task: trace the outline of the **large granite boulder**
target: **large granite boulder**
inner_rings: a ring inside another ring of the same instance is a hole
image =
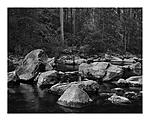
[[[41,73],[38,79],[37,84],[39,87],[42,86],[51,86],[57,83],[58,83],[59,80],[57,78],[57,71],[53,70],[49,71],[48,71]]]
[[[78,87],[77,85],[72,85],[72,86],[68,88],[58,100],[57,102],[58,104],[63,106],[77,108],[81,108],[87,105],[92,102],[92,98],[91,100],[90,98],[86,92]]]
[[[89,77],[87,76],[92,76],[96,78],[103,78],[106,72],[106,69],[109,67],[110,63],[106,62],[95,62],[90,64],[84,63],[82,63],[79,67],[79,72],[80,72],[82,76]]]
[[[122,67],[117,65],[113,65],[107,62],[95,62],[90,64],[84,63],[82,63],[79,67],[79,72],[81,75],[81,76],[89,78],[93,77],[92,78],[102,79],[104,81],[108,81],[113,79],[117,77],[118,79],[121,75],[122,77],[123,71]]]
[[[21,80],[25,80],[25,81],[29,80],[33,78],[37,75],[39,71],[44,71],[45,69],[44,63],[45,64],[47,60],[47,56],[43,50],[41,49],[37,49],[35,50],[34,50],[27,54],[24,59],[21,65],[16,69],[16,73]]]

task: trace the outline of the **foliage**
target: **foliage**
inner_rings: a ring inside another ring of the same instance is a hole
[[[85,45],[89,45],[87,50],[87,54],[105,53],[108,49],[114,52],[126,52],[124,51],[130,52],[134,54],[142,54],[142,8],[64,8],[64,40],[65,48],[72,46],[76,46],[79,47]],[[8,51],[15,54],[24,55],[30,51],[34,49],[39,48],[45,49],[49,56],[59,55],[63,51],[64,47],[62,47],[60,23],[60,13],[59,8],[9,8],[8,11]]]

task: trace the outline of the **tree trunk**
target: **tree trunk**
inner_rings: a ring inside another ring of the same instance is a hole
[[[63,15],[64,17],[63,12],[63,8],[60,8],[60,19],[61,31],[61,38],[62,46],[64,46],[64,24]]]
[[[102,16],[103,18],[102,21],[103,19],[102,24],[102,42],[104,39],[104,10],[102,10]]]
[[[92,20],[94,26],[95,24],[95,17],[94,19],[95,15],[95,8],[93,8],[92,11]]]
[[[73,15],[73,33],[75,36],[75,29],[76,31],[75,24],[75,18],[76,20],[75,15],[76,9],[73,9],[72,13]]]

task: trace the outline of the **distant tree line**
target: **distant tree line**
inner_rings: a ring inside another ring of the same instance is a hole
[[[105,52],[109,50],[113,52],[120,52],[118,53],[130,52],[134,54],[142,54],[142,8],[8,8],[8,52],[15,54],[24,55],[30,51],[37,48],[41,48],[46,50],[49,55],[54,55],[60,51],[64,48],[75,46],[78,47],[86,45],[89,45],[89,54],[103,52]]]

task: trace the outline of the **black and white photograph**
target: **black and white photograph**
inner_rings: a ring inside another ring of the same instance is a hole
[[[143,73],[142,69],[143,61],[143,40],[142,36],[143,16],[143,7],[77,7],[57,7],[53,8],[49,7],[8,7],[7,10],[7,76],[7,113],[78,113],[129,113],[142,114],[143,110],[143,82],[142,77]]]

